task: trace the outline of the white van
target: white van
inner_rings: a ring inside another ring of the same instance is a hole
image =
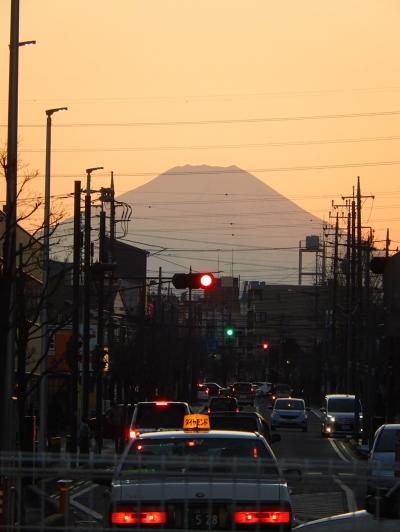
[[[346,394],[330,394],[325,396],[322,407],[320,408],[322,425],[321,426],[321,432],[323,436],[346,435],[350,435],[354,434],[355,412],[356,409],[355,396]],[[359,434],[362,433],[362,421],[363,419],[361,403],[359,401]]]

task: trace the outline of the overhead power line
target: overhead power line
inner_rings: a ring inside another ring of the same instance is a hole
[[[101,122],[95,123],[86,123],[54,124],[53,127],[62,128],[91,127],[125,127],[170,126],[231,124],[274,122],[313,120],[335,119],[348,118],[372,117],[383,116],[392,116],[400,114],[400,110],[394,110],[392,111],[366,112],[362,113],[327,114],[328,115],[304,115],[294,116],[251,118],[237,119],[202,120],[180,121],[129,122],[113,122],[105,123]],[[45,124],[20,124],[19,127],[30,128],[44,128]],[[0,127],[7,127],[7,124],[0,124]]]
[[[400,165],[400,160],[394,160],[390,161],[362,162],[337,164],[317,165],[311,165],[287,167],[250,168],[245,171],[249,172],[282,172],[299,171],[320,170],[333,169],[356,168],[364,167],[387,166]],[[194,171],[184,171],[180,170],[175,172],[168,171],[168,172],[159,171],[147,172],[136,172],[132,173],[123,171],[118,172],[117,176],[130,177],[152,177],[160,175],[174,176],[197,175],[211,175],[228,174],[243,173],[242,169],[235,167],[230,167],[225,169],[211,169],[208,171],[192,170]],[[76,173],[72,174],[52,174],[52,178],[76,178]],[[105,177],[109,174],[98,172],[96,176]],[[43,178],[43,175],[39,174],[35,178]],[[114,177],[117,175],[114,172]]]
[[[51,151],[62,153],[70,153],[77,152],[81,153],[92,152],[125,152],[148,151],[170,151],[193,150],[230,149],[277,147],[317,145],[323,145],[349,143],[371,142],[400,140],[400,136],[383,136],[381,137],[367,137],[336,139],[316,140],[294,141],[272,142],[261,143],[235,144],[199,145],[167,146],[146,146],[117,148],[97,147],[79,148],[75,147],[69,148],[55,148]],[[40,153],[45,151],[45,147],[41,148],[22,148],[20,151],[24,153]]]

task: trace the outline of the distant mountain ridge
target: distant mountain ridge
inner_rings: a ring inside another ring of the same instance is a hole
[[[251,174],[235,166],[221,167],[185,165],[173,168],[156,177],[149,182],[119,196],[118,200],[128,203],[133,207],[133,215],[125,241],[150,251],[149,263],[149,275],[157,274],[160,265],[165,276],[175,272],[188,271],[190,266],[195,271],[219,271],[223,275],[240,275],[242,280],[261,280],[273,284],[279,283],[296,284],[298,277],[298,252],[299,240],[304,242],[307,235],[321,235],[323,222],[276,191]]]

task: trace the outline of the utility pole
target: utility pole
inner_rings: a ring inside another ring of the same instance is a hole
[[[389,235],[389,228],[387,228],[386,236],[385,251],[385,257],[387,258],[389,257],[390,243],[391,243]]]
[[[90,306],[91,300],[90,296],[91,284],[91,173],[96,170],[100,170],[104,167],[94,167],[86,170],[85,216],[84,261],[84,301],[83,324],[83,342],[82,387],[82,417],[88,418],[89,410],[89,397],[90,377],[89,373],[90,365]]]
[[[333,282],[332,305],[332,321],[331,325],[332,329],[332,360],[336,361],[336,338],[337,316],[337,299],[338,277],[338,250],[339,228],[339,216],[336,212],[335,236],[334,249],[333,276]]]
[[[114,277],[113,272],[110,272],[108,286],[108,317],[107,340],[111,358],[113,355],[114,333]],[[110,195],[110,205],[109,236],[110,234],[109,242],[108,259],[110,263],[115,263],[115,193],[113,172],[111,172]],[[110,397],[113,402],[114,399],[114,385],[110,386]]]
[[[4,273],[5,281],[4,286],[5,298],[1,303],[6,306],[6,317],[9,325],[5,329],[4,346],[0,347],[4,354],[1,358],[1,384],[2,388],[1,425],[1,450],[10,451],[13,447],[14,426],[12,414],[12,399],[14,383],[14,374],[16,347],[16,234],[17,216],[16,212],[17,202],[17,153],[18,119],[18,81],[19,59],[19,0],[12,0],[11,4],[9,78],[8,123],[7,157],[6,176],[6,197],[4,259]]]
[[[104,267],[106,263],[105,242],[106,218],[106,214],[103,208],[103,202],[100,214],[99,251],[99,269],[98,278],[99,282],[98,297],[97,337],[96,370],[96,433],[97,451],[101,454],[102,446],[102,413],[103,391],[103,367],[104,345]]]
[[[345,302],[346,324],[346,380],[345,382],[347,391],[350,389],[351,378],[350,374],[351,360],[351,293],[351,211],[348,212],[347,227],[346,259],[347,268],[346,269],[346,287]]]
[[[361,374],[364,370],[364,357],[363,352],[364,346],[363,339],[364,325],[365,318],[363,313],[364,303],[363,276],[363,253],[362,230],[362,207],[361,202],[363,198],[369,197],[373,198],[375,196],[361,196],[360,177],[357,177],[357,192],[355,197],[353,186],[352,203],[351,202],[352,221],[351,270],[351,327],[352,333],[351,337],[353,370],[353,383],[355,399],[355,406],[354,429],[355,435],[359,434],[360,424],[360,394]]]
[[[71,432],[70,451],[75,454],[77,450],[78,412],[78,382],[79,362],[78,364],[80,345],[80,278],[81,254],[81,181],[75,181],[74,192],[74,212],[73,245],[73,295],[72,318],[71,354],[70,359],[71,379],[70,412],[70,428]]]

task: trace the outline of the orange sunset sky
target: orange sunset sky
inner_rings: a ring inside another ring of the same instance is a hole
[[[87,167],[102,166],[106,169],[93,175],[95,186],[108,186],[110,171],[114,170],[117,195],[134,188],[172,167],[185,164],[236,165],[248,171],[316,216],[327,219],[331,201],[350,194],[359,174],[364,194],[376,197],[364,201],[364,223],[373,227],[378,241],[390,227],[393,250],[400,240],[400,153],[400,0],[229,0],[20,0],[20,41],[37,40],[36,46],[20,48],[19,87],[19,157],[30,169],[40,171],[28,190],[31,196],[42,196],[44,187],[46,109],[67,106],[70,110],[53,116],[52,141],[52,195],[73,192],[74,178],[84,178]],[[6,145],[7,123],[10,7],[12,0],[0,0],[0,143]],[[64,202],[68,215],[73,203]],[[4,183],[0,200],[5,201]]]

